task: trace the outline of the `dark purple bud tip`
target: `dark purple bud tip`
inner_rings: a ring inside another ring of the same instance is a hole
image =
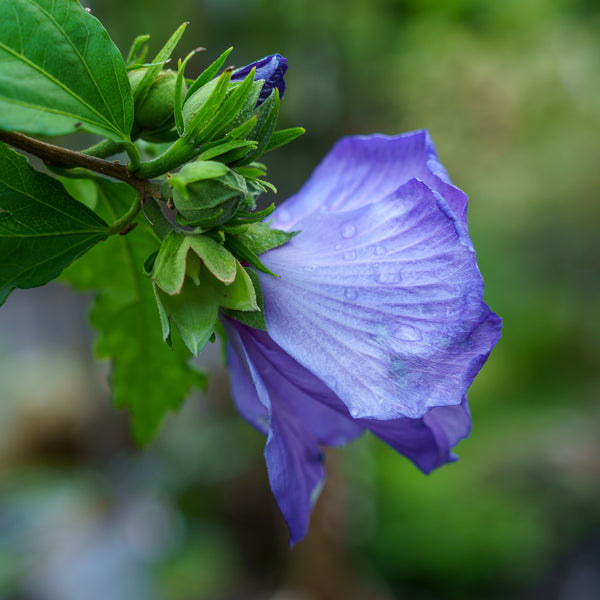
[[[255,81],[264,80],[264,84],[257,102],[257,106],[263,103],[269,96],[274,88],[278,88],[280,98],[284,96],[285,86],[284,75],[288,68],[287,59],[279,54],[274,54],[249,64],[235,71],[230,79],[233,81],[242,81],[254,67],[256,68],[255,75]]]

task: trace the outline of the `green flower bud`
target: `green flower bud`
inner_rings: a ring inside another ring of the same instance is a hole
[[[230,169],[221,163],[208,161],[198,161],[184,166],[179,172],[169,177],[169,183],[173,189],[173,202],[181,218],[186,224],[207,229],[221,225],[233,217],[242,206],[253,203],[253,199],[248,190],[245,178],[234,170]]]
[[[177,73],[171,70],[162,70],[153,83],[145,97],[135,107],[135,128],[143,132],[159,132],[170,129],[174,124],[174,98]],[[136,69],[129,73],[130,83],[134,91],[148,69]],[[185,83],[183,92],[185,95]]]

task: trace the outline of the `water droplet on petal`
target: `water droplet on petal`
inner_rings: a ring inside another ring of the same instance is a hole
[[[410,325],[402,324],[394,327],[392,334],[394,338],[406,341],[421,341],[423,337],[421,331],[415,327]]]
[[[385,247],[381,245],[376,245],[374,251],[376,256],[380,256],[384,255],[387,251]]]
[[[356,259],[356,253],[354,250],[351,250],[344,252],[343,256],[344,260],[351,261]]]
[[[346,288],[344,292],[345,297],[349,300],[354,300],[357,298],[358,294],[357,290],[354,288]]]
[[[356,229],[355,225],[348,223],[347,223],[342,226],[341,230],[341,234],[344,238],[348,239],[354,237],[356,234]]]
[[[336,244],[334,248],[335,248],[336,252],[337,251],[341,250],[342,246],[342,244]]]
[[[401,282],[402,278],[399,270],[397,266],[393,264],[386,264],[374,263],[374,278],[377,283],[388,285],[397,284]]]

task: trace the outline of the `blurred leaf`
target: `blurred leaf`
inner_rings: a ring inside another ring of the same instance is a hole
[[[111,384],[115,406],[130,410],[135,438],[141,443],[147,443],[155,433],[164,414],[169,410],[177,409],[192,387],[204,388],[207,378],[188,364],[190,354],[181,343],[175,343],[172,350],[163,342],[160,321],[150,279],[144,274],[144,260],[159,248],[159,243],[147,224],[140,219],[137,228],[125,236],[113,236],[82,261],[65,272],[61,278],[78,289],[98,291],[90,315],[91,324],[98,330],[97,357],[110,359],[112,363]],[[122,214],[133,201],[135,193],[128,185],[103,180],[97,180],[100,203],[112,221]]]

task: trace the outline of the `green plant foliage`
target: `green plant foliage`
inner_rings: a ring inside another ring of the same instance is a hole
[[[147,443],[154,434],[166,411],[177,409],[192,387],[204,388],[207,378],[187,363],[191,353],[176,339],[172,349],[163,342],[160,322],[156,307],[151,281],[144,272],[144,259],[159,248],[159,242],[146,223],[140,219],[138,227],[126,236],[114,236],[94,249],[85,260],[75,264],[63,274],[62,279],[78,289],[98,291],[90,315],[91,324],[100,332],[96,349],[99,358],[109,358],[112,362],[111,385],[115,406],[130,410],[134,436],[140,443]],[[101,209],[107,218],[114,219],[125,211],[135,197],[135,192],[126,185],[98,178],[97,183]]]
[[[80,129],[101,135],[116,141],[128,140],[133,120],[133,104],[131,90],[122,56],[99,21],[82,8],[77,0],[60,1],[48,0],[11,0],[0,2],[0,129],[52,136],[67,134]]]
[[[4,210],[0,215],[0,306],[14,288],[30,288],[43,285],[55,278],[74,260],[95,244],[107,237],[108,225],[92,211],[69,195],[60,182],[31,168],[26,159],[0,142],[0,208]]]

